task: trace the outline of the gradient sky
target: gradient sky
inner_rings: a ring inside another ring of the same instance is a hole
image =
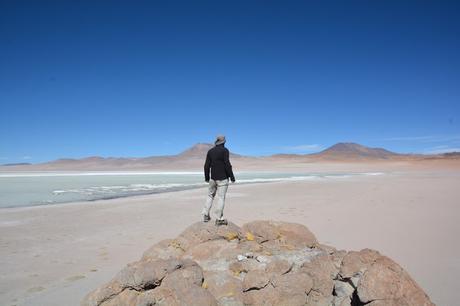
[[[365,145],[382,147],[399,152],[442,152],[460,149],[460,6],[458,1],[134,1],[4,1],[0,2],[0,163],[39,162],[61,157],[108,156],[142,156],[174,154],[198,142],[212,142],[218,132],[227,135],[229,148],[234,152],[251,155],[265,155],[279,152],[310,153],[338,142],[357,142]]]

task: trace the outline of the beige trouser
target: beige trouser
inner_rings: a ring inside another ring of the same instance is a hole
[[[229,183],[228,179],[222,180],[215,180],[211,179],[209,182],[208,197],[206,201],[203,209],[202,214],[209,216],[210,210],[212,206],[215,195],[217,194],[218,199],[217,204],[214,211],[216,219],[223,220],[223,213],[225,202],[225,198]]]

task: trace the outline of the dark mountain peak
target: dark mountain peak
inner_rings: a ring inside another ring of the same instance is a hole
[[[342,143],[338,143],[318,153],[317,155],[325,157],[338,158],[371,158],[386,159],[399,154],[386,150],[382,148],[372,148],[364,146],[360,144],[348,142],[344,142]]]
[[[84,161],[88,161],[91,162],[95,161],[95,162],[104,160],[105,158],[98,156],[90,156],[88,157],[83,158],[80,160]]]
[[[178,157],[195,158],[205,158],[207,153],[210,149],[214,147],[214,145],[213,144],[205,143],[198,143],[196,144],[177,155]],[[241,157],[241,155],[235,154],[231,152],[230,153],[230,157]]]
[[[205,158],[207,153],[209,149],[210,149],[215,146],[214,145],[207,143],[198,143],[180,153],[178,156],[183,157],[196,157]]]
[[[365,149],[366,147],[362,145],[356,143],[350,142],[339,142],[341,143],[337,143],[326,149],[325,151],[328,150],[346,151],[353,150],[358,150]]]

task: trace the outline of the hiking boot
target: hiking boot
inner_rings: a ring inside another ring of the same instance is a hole
[[[221,219],[223,220],[218,219],[217,218],[215,222],[216,226],[224,225],[228,225],[228,223],[226,219]]]
[[[207,222],[211,220],[209,219],[211,219],[209,215],[203,215],[203,222]]]

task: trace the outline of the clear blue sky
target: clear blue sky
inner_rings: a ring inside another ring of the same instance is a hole
[[[134,1],[5,1],[0,1],[0,163],[45,161],[61,157],[108,156],[141,156],[174,154],[198,142],[211,142],[218,132],[227,135],[229,148],[239,154],[264,155],[279,152],[311,153],[338,142],[349,141],[371,146],[379,146],[399,152],[440,152],[460,149],[460,6],[458,1]]]

